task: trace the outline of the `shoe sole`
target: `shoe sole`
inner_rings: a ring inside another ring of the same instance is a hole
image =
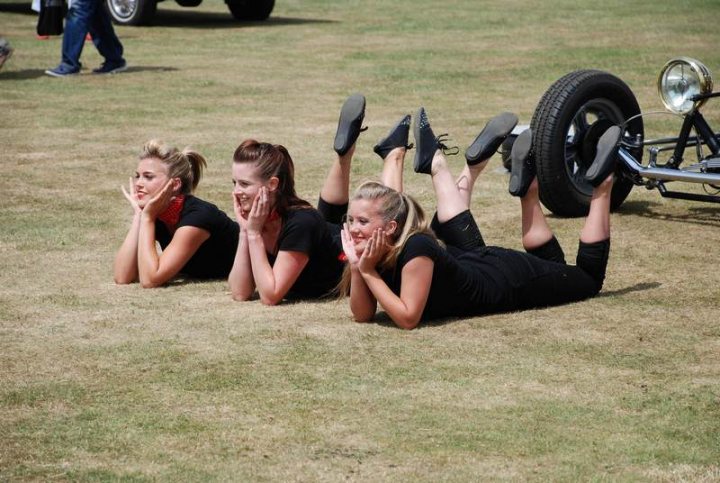
[[[65,74],[61,74],[54,72],[50,70],[45,70],[45,74],[49,76],[59,78],[70,77],[79,75],[79,72],[69,73]]]
[[[525,195],[532,180],[532,175],[527,171],[531,169],[527,164],[527,159],[530,153],[532,145],[532,132],[528,129],[519,135],[515,141],[511,153],[511,175],[509,183],[509,191],[511,195],[521,197]]]
[[[366,101],[364,96],[360,94],[354,94],[347,99],[342,107],[335,138],[333,146],[335,151],[341,155],[345,154],[356,140],[360,132],[360,125],[357,129],[357,132],[353,132],[352,124],[359,120],[361,125],[364,114]]]
[[[588,169],[585,175],[585,179],[594,187],[600,184],[613,172],[616,162],[616,149],[621,137],[622,131],[619,126],[612,126],[601,136],[598,142],[596,155],[591,165]]]
[[[465,155],[468,164],[473,165],[477,164],[491,157],[497,150],[505,139],[512,131],[519,121],[517,117],[514,113],[505,112],[491,119],[476,138],[467,149]]]

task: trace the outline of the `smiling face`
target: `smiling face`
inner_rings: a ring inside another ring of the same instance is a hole
[[[380,209],[382,205],[382,199],[355,199],[350,202],[347,214],[347,221],[353,241],[355,245],[358,256],[361,255],[366,246],[367,242],[378,228],[383,229],[389,234],[393,233],[397,225],[395,221],[386,222],[382,217]]]
[[[274,177],[269,180],[263,180],[260,175],[260,171],[255,163],[245,162],[233,162],[232,169],[233,192],[244,213],[249,213],[251,206],[261,187],[267,187],[271,195],[271,200],[273,193],[277,187],[277,178]]]
[[[138,203],[141,208],[166,185],[169,179],[167,166],[163,162],[156,158],[146,158],[139,161],[135,177],[135,188],[138,200]]]

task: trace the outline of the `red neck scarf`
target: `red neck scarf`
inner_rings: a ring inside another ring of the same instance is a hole
[[[167,209],[162,213],[158,215],[158,219],[165,223],[170,229],[174,229],[175,225],[179,222],[181,212],[184,205],[185,197],[184,195],[178,195],[171,200],[169,205]]]

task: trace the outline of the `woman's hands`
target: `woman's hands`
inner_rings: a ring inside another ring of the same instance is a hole
[[[152,221],[155,221],[159,215],[167,209],[174,195],[173,188],[173,181],[171,178],[160,191],[148,201],[142,211],[143,216]]]
[[[136,190],[134,182],[132,177],[129,178],[129,190],[126,190],[124,186],[120,186],[123,194],[130,204],[132,208],[135,215],[139,215],[142,211],[142,209],[139,205],[139,201]]]
[[[267,188],[263,186],[260,189],[254,200],[247,219],[245,227],[249,235],[257,236],[261,234],[262,229],[271,211],[268,192]]]
[[[381,259],[390,250],[390,245],[387,240],[387,233],[381,228],[376,229],[373,233],[371,238],[367,242],[362,254],[358,257],[356,246],[350,231],[349,225],[345,223],[341,232],[341,237],[343,249],[348,262],[352,268],[356,268],[362,273],[366,273],[374,270]]]
[[[372,237],[368,240],[364,250],[357,264],[358,268],[361,273],[368,273],[374,271],[377,265],[382,258],[388,251],[390,247],[387,241],[387,234],[383,229],[379,228],[373,232]]]

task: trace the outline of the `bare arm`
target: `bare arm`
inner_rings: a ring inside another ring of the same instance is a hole
[[[309,256],[304,252],[280,250],[273,266],[270,265],[262,236],[262,230],[270,212],[270,202],[267,188],[261,187],[254,201],[246,223],[249,255],[253,278],[262,303],[269,305],[275,305],[283,299],[309,261]]]
[[[374,268],[369,271],[361,272],[363,279],[372,293],[398,327],[405,329],[413,329],[419,324],[423,311],[427,303],[434,266],[433,261],[427,257],[415,257],[402,268],[402,283],[399,297],[393,293]]]
[[[201,245],[210,237],[209,232],[198,227],[186,226],[179,228],[175,233],[170,243],[162,253],[158,255],[155,244],[155,221],[143,216],[141,218],[138,251],[138,266],[140,283],[145,288],[151,288],[159,286],[165,283],[177,274],[196,252]]]
[[[358,264],[359,260],[356,251],[356,247],[353,241],[348,224],[345,223],[341,232],[341,237],[343,249],[350,269],[351,280],[350,281],[350,307],[354,320],[358,322],[368,322],[373,318],[377,310],[377,301],[365,282],[359,270]]]
[[[138,240],[140,221],[140,217],[142,210],[139,206],[134,184],[132,178],[130,178],[129,185],[129,191],[126,191],[124,187],[121,187],[123,194],[130,204],[133,210],[133,216],[130,228],[120,248],[117,253],[114,261],[113,270],[114,280],[116,284],[128,284],[137,281],[138,277],[137,252],[138,248]]]
[[[394,293],[380,276],[376,269],[377,263],[388,250],[386,235],[381,230],[377,230],[368,242],[358,263],[358,268],[361,275],[370,292],[382,306],[395,324],[404,329],[414,329],[419,323],[428,299],[434,267],[434,263],[429,257],[421,256],[411,259],[402,269],[402,282],[399,297]]]
[[[249,246],[247,234],[245,230],[241,229],[239,236],[238,246],[232,269],[229,275],[228,281],[233,299],[237,301],[245,301],[250,299],[255,291],[255,287],[249,251]]]
[[[253,278],[262,302],[267,305],[275,305],[283,299],[309,261],[309,256],[305,253],[293,251],[280,251],[273,266],[270,265],[264,243],[261,234],[248,233],[248,239],[250,260]]]
[[[173,195],[172,190],[172,180],[170,180],[161,191],[146,204],[140,217],[140,221],[138,241],[138,275],[141,285],[145,288],[156,287],[165,283],[177,274],[198,249],[211,236],[208,231],[197,227],[185,226],[178,228],[173,235],[171,242],[159,256],[156,249],[155,221],[159,213],[166,209]]]

